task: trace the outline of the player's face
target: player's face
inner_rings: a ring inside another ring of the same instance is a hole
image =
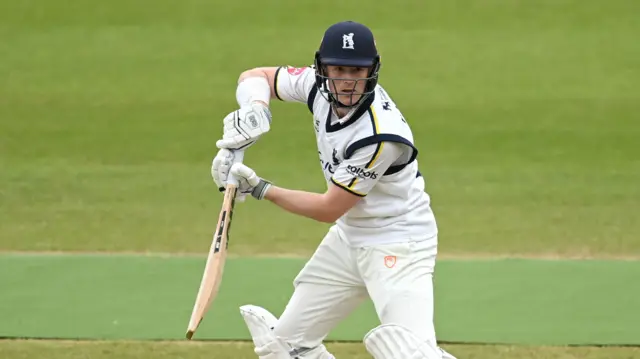
[[[329,81],[330,91],[337,94],[338,101],[347,106],[354,104],[360,99],[362,93],[364,92],[366,84],[366,80],[364,80],[368,75],[370,69],[365,67],[330,66],[327,66],[327,73],[328,77],[336,80]]]

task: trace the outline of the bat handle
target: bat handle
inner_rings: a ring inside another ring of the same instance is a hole
[[[244,155],[244,150],[235,150],[234,153],[235,158],[234,159],[234,163],[240,163],[243,161]],[[236,186],[238,186],[238,181],[230,172],[229,174],[227,183],[230,185]]]

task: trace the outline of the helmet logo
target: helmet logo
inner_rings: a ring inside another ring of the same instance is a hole
[[[354,33],[350,33],[348,34],[344,34],[343,37],[343,49],[354,49],[354,41],[353,39]]]

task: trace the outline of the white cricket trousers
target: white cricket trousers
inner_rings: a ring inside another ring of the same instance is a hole
[[[373,303],[381,324],[393,323],[405,326],[422,339],[436,341],[433,320],[433,275],[437,251],[437,237],[423,241],[380,245],[373,245],[369,247],[350,247],[346,241],[340,237],[334,225],[329,231],[313,255],[294,280],[294,292],[274,330],[276,334],[296,348],[313,348],[321,344],[332,329],[355,309],[369,296]]]

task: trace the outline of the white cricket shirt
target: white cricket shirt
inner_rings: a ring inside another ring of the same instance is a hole
[[[337,230],[352,246],[359,246],[431,239],[437,235],[437,226],[430,204],[430,198],[425,189],[424,179],[418,170],[417,151],[413,144],[413,136],[410,128],[399,109],[381,86],[377,85],[374,92],[357,108],[344,118],[338,119],[329,102],[319,93],[315,83],[315,71],[312,67],[298,68],[283,66],[278,69],[275,76],[276,97],[282,101],[306,103],[312,113],[321,167],[328,186],[334,185],[363,198],[336,222]]]

